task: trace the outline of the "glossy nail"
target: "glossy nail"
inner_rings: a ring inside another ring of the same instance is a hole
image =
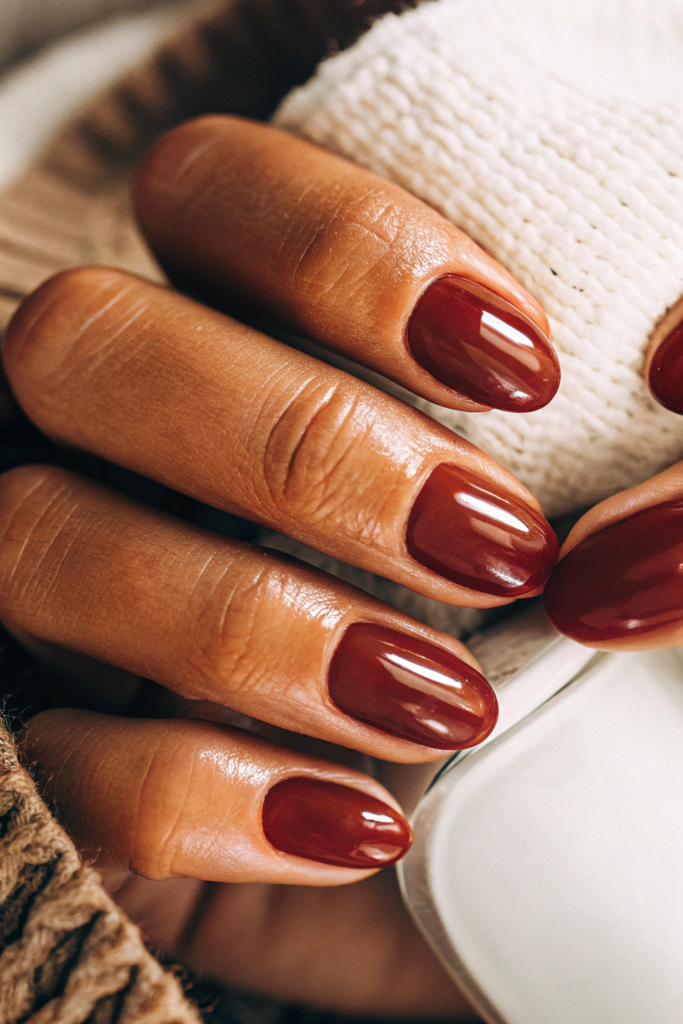
[[[406,853],[412,842],[412,834],[408,823],[395,809],[357,789],[308,777],[294,777],[277,784],[267,792],[262,811],[264,834],[273,847],[283,852],[308,859],[333,865],[367,870],[382,867],[397,861]]]
[[[497,720],[498,708],[495,693],[481,674],[450,652],[401,632],[374,624],[354,623],[347,628],[333,656],[328,675],[329,694],[336,706],[351,717],[399,738],[437,749],[452,750],[470,747],[482,741],[492,730]]]
[[[666,408],[676,413],[683,414],[683,323],[681,323],[661,342],[652,359],[649,370],[649,386],[655,398]]]
[[[449,464],[440,464],[431,474],[418,496],[409,516],[406,539],[409,552],[415,560],[448,580],[473,590],[501,597],[515,598],[535,590],[545,582],[557,559],[558,543],[552,528],[540,514],[480,474]]]
[[[599,643],[643,635],[683,622],[683,500],[674,500],[647,508],[619,521],[588,537],[561,560],[549,581],[545,593],[545,605],[548,616],[557,629],[579,642]]]
[[[483,405],[513,412],[529,412],[542,408],[554,397],[560,383],[560,368],[556,354],[548,338],[530,319],[490,289],[459,276],[447,275],[431,284],[416,306],[408,327],[408,345],[416,360],[439,381]]]

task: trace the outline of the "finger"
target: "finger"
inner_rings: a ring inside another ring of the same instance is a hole
[[[211,117],[193,121],[171,132],[156,146],[138,174],[135,206],[146,237],[172,275],[204,287],[208,282],[219,296],[239,296],[337,352],[381,373],[421,396],[452,408],[478,409],[492,407],[527,413],[548,404],[559,386],[559,364],[548,338],[548,321],[537,303],[494,261],[453,225],[400,187],[272,127],[228,117]]]
[[[526,490],[487,456],[445,428],[371,386],[170,291],[116,271],[93,268],[61,274],[42,287],[19,309],[4,340],[4,363],[16,395],[35,423],[54,439],[89,450],[219,508],[262,523],[305,544],[449,603],[485,606],[530,593],[543,583],[556,559],[556,539]]]
[[[683,414],[683,298],[667,312],[667,313],[657,326],[650,340],[645,367],[645,376],[653,397],[666,408],[678,414]]]
[[[335,885],[353,881],[400,858],[411,845],[411,832],[392,797],[375,780],[343,767],[279,749],[238,730],[194,720],[159,720],[123,719],[80,710],[63,709],[41,713],[29,722],[24,739],[25,756],[32,762],[47,795],[85,855],[99,855],[104,867],[134,871],[154,880],[185,876],[220,882],[276,882],[288,884]]]
[[[560,562],[550,579],[545,594],[546,610],[554,625],[565,634],[587,645],[608,650],[642,650],[683,645],[683,463],[679,463],[644,483],[610,498],[593,508],[575,525],[563,547]]]
[[[281,727],[397,761],[424,761],[450,750],[480,742],[494,727],[497,711],[495,696],[464,647],[325,574],[270,552],[208,534],[139,505],[57,468],[23,467],[0,476],[0,617],[11,625],[51,643],[77,651],[162,684],[187,698],[214,702]]]

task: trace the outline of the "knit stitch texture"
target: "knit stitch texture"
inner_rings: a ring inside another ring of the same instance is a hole
[[[465,414],[415,402],[433,416],[473,441],[514,472],[538,497],[549,517],[574,512],[644,479],[683,456],[683,419],[661,408],[651,397],[643,379],[644,358],[651,330],[683,293],[683,76],[670,59],[683,44],[683,5],[677,0],[651,5],[645,0],[581,0],[572,6],[555,0],[435,0],[410,13],[385,16],[356,46],[324,63],[311,81],[288,96],[276,115],[276,123],[361,164],[403,186],[436,208],[494,255],[541,302],[549,316],[564,376],[559,394],[546,409],[527,415],[500,412]]]
[[[96,872],[82,863],[73,844],[42,802],[30,777],[18,763],[12,741],[0,721],[0,1024],[141,1024],[200,1024],[199,1013],[184,999],[179,983],[146,951],[138,931],[106,894]]]

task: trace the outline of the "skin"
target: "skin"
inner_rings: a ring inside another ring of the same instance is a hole
[[[571,530],[560,551],[560,560],[587,538],[607,527],[638,512],[665,502],[683,498],[683,462],[679,462],[644,482],[610,497],[596,505],[583,515]],[[584,644],[601,650],[634,651],[668,648],[683,645],[683,622],[646,634],[617,640]],[[643,371],[645,379],[649,381],[649,372],[652,361],[660,345],[679,325],[683,319],[683,299],[670,308],[656,327],[650,338]],[[653,399],[659,400],[653,392]]]
[[[217,296],[238,295],[277,317],[279,322],[318,340],[323,346],[389,377],[415,394],[449,408],[479,411],[487,408],[441,384],[415,361],[405,343],[407,322],[419,299],[433,281],[451,272],[493,289],[529,317],[549,337],[549,325],[543,309],[512,277],[462,232],[403,189],[299,139],[238,119],[210,117],[193,121],[171,132],[150,152],[138,175],[133,199],[144,233],[168,270]],[[253,248],[254,223],[259,223],[260,250]],[[297,212],[295,220],[283,215],[283,207]]]
[[[25,751],[60,817],[156,946],[219,980],[332,1009],[366,1013],[444,1015],[466,1019],[472,1014],[413,928],[398,898],[393,876],[326,865],[279,852],[266,841],[259,820],[264,794],[279,781],[300,774],[340,782],[399,806],[368,772],[368,755],[391,762],[422,763],[444,755],[351,720],[331,704],[325,688],[327,666],[345,626],[355,621],[380,623],[440,646],[475,665],[462,645],[324,574],[283,556],[201,531],[58,468],[28,465],[0,476],[0,619],[22,641],[77,680],[92,710],[55,709],[36,716],[25,731]],[[3,366],[18,402],[40,430],[60,444],[81,448],[437,599],[482,608],[505,602],[445,581],[408,558],[404,542],[407,516],[421,485],[435,466],[445,461],[476,470],[537,510],[533,496],[484,453],[388,394],[195,301],[115,270],[88,268],[62,274],[43,285],[19,310],[3,343]],[[424,373],[405,348],[405,322],[427,284],[447,271],[467,275],[501,293],[547,330],[544,314],[496,263],[431,209],[392,185],[268,127],[229,118],[206,118],[173,131],[150,155],[137,181],[136,200],[149,241],[176,277],[199,282],[218,299],[238,293],[335,352],[358,359],[420,395],[460,409],[474,406]]]
[[[560,551],[560,560],[585,539],[608,526],[644,509],[669,501],[683,498],[683,461],[673,466],[643,483],[619,493],[594,506],[575,524]],[[630,651],[651,650],[683,645],[683,622],[646,634],[623,639],[584,644],[601,650]]]
[[[15,394],[35,425],[59,443],[86,449],[213,506],[256,521],[343,560],[388,577],[430,597],[451,603],[490,606],[491,598],[449,582],[417,564],[405,550],[405,524],[414,501],[429,473],[442,462],[456,463],[486,475],[538,510],[539,506],[526,489],[485,454],[444,427],[371,386],[173,292],[117,271],[88,267],[59,275],[41,287],[23,306],[14,319],[4,344],[4,363]],[[145,433],[139,431],[139,409],[145,407]],[[159,366],[175,365],[176,374],[159,374]],[[197,423],[197,408],[205,409],[200,427]]]

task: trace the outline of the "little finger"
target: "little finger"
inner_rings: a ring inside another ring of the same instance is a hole
[[[350,769],[275,747],[242,731],[198,720],[159,720],[125,719],[82,710],[62,709],[40,713],[29,722],[22,744],[47,796],[85,855],[98,856],[104,869],[132,870],[154,880],[185,876],[217,882],[273,882],[289,884],[330,885],[349,883],[398,860],[410,848],[412,832],[391,795],[372,779]]]

